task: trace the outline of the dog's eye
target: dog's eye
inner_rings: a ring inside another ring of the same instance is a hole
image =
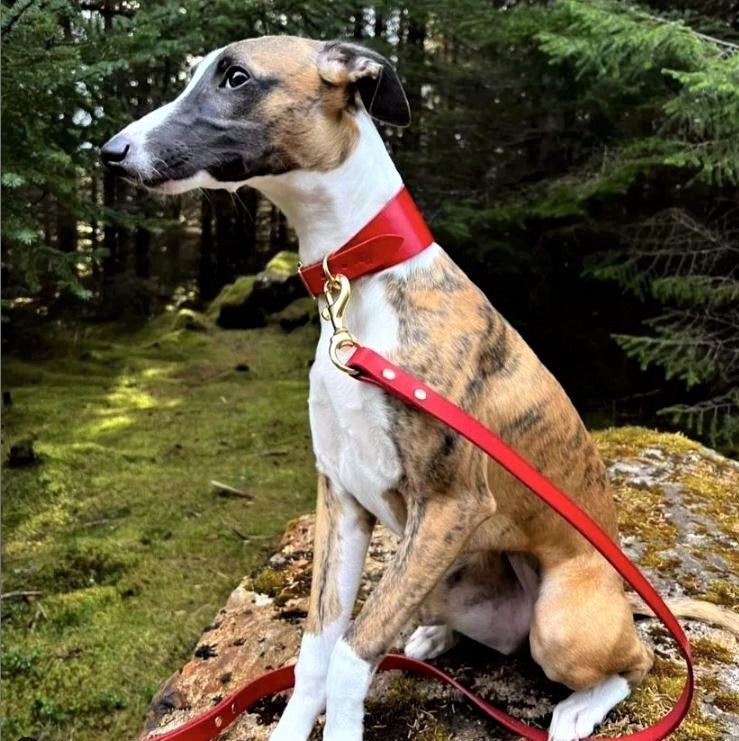
[[[248,72],[242,68],[237,66],[233,66],[228,71],[223,81],[220,86],[234,89],[242,86],[247,83],[250,78],[250,76]]]

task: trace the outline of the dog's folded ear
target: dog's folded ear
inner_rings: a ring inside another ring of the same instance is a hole
[[[379,53],[361,46],[341,41],[332,41],[325,44],[318,54],[318,68],[321,78],[330,84],[344,86],[359,93],[361,100],[369,114],[382,122],[398,126],[407,126],[410,122],[410,109],[408,101],[396,71],[389,61]]]

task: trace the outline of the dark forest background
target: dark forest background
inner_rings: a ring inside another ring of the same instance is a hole
[[[739,325],[737,269],[739,253],[739,29],[736,3],[729,0],[656,0],[638,5],[611,0],[403,2],[250,2],[243,0],[127,1],[21,0],[4,4],[2,15],[2,66],[3,312],[6,350],[22,342],[30,326],[51,326],[53,322],[148,318],[170,306],[201,306],[238,275],[256,272],[275,252],[295,245],[283,217],[255,192],[206,193],[163,199],[107,175],[98,164],[98,146],[123,125],[176,96],[196,57],[238,38],[273,33],[355,39],[392,57],[401,73],[415,116],[411,128],[383,132],[401,171],[441,243],[472,276],[548,364],[592,423],[654,422],[681,427],[723,449],[735,449],[738,429]]]

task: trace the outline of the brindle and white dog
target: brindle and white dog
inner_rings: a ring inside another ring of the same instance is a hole
[[[310,376],[310,419],[319,476],[312,596],[296,671],[296,687],[271,741],[306,740],[319,714],[326,710],[325,741],[359,741],[363,728],[363,702],[378,661],[404,626],[418,614],[423,623],[407,641],[406,654],[424,659],[440,655],[462,634],[503,653],[513,652],[528,640],[532,655],[548,677],[575,690],[554,709],[549,738],[560,741],[584,738],[652,667],[652,651],[639,640],[620,578],[581,536],[508,474],[465,441],[428,418],[334,368],[327,354],[330,327],[324,322]],[[381,55],[353,44],[268,36],[239,42],[206,55],[179,98],[126,127],[102,147],[103,161],[115,171],[163,193],[178,193],[198,187],[234,190],[246,184],[260,190],[284,211],[299,237],[300,260],[306,265],[320,260],[354,235],[400,189],[402,182],[369,115],[396,126],[409,124],[408,103],[394,69]],[[604,466],[581,420],[563,389],[516,332],[436,243],[413,259],[355,282],[346,320],[357,340],[417,375],[490,426],[579,503],[612,537],[617,538],[616,516]],[[377,518],[402,538],[397,552],[353,624],[350,620],[372,527]]]

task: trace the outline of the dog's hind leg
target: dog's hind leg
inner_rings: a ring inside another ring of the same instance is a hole
[[[460,633],[503,654],[512,653],[520,647],[528,637],[533,609],[538,587],[538,578],[535,568],[527,556],[515,553],[511,554],[491,551],[464,555],[440,582],[423,605],[419,613],[422,624],[412,635],[405,647],[406,654],[419,659],[434,658],[455,645]]]
[[[340,492],[323,475],[319,476],[314,543],[314,557],[310,605],[295,672],[295,690],[270,741],[303,741],[307,739],[319,714],[324,710],[326,702],[326,680],[330,659],[336,643],[348,628],[374,520],[353,498]]]
[[[555,741],[571,741],[588,736],[613,707],[628,696],[632,686],[639,683],[652,666],[654,654],[640,640],[636,632],[630,607],[624,595],[621,579],[599,555],[590,552],[543,569],[539,597],[535,605],[530,637],[531,654],[550,679],[570,687],[576,691],[555,708],[550,728],[550,740]]]

